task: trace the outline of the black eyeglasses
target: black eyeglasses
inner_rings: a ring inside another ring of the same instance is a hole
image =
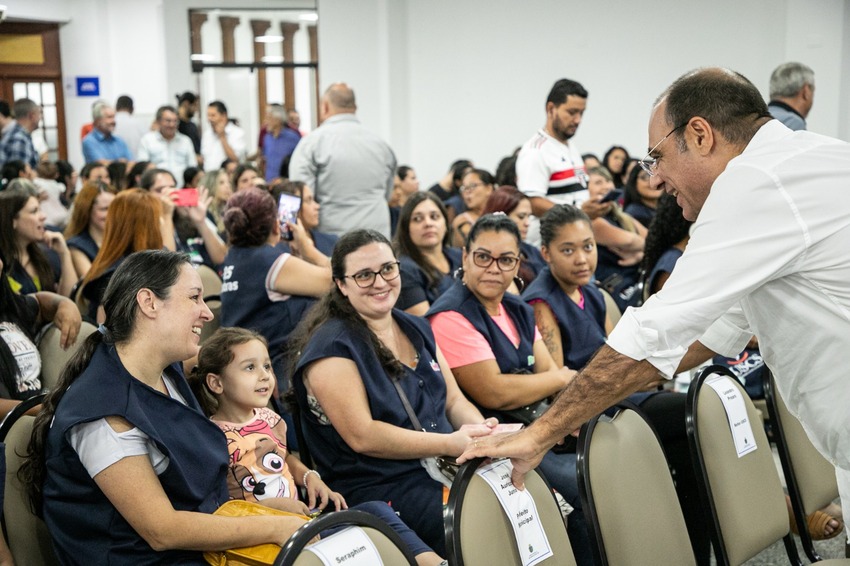
[[[657,169],[657,159],[650,156],[668,137],[678,130],[684,127],[688,124],[689,120],[684,123],[674,128],[657,143],[652,147],[644,158],[638,162],[642,169],[651,176],[654,176]]]
[[[486,252],[482,251],[474,251],[472,254],[472,260],[475,265],[481,268],[487,269],[495,262],[499,270],[503,272],[512,271],[520,261],[520,258],[515,256],[501,256],[497,258]]]
[[[462,193],[471,191],[481,186],[486,186],[489,184],[487,183],[482,182],[478,182],[476,183],[472,183],[468,185],[461,186],[458,190]]]
[[[384,281],[388,282],[398,278],[400,274],[399,261],[385,263],[378,271],[364,270],[358,272],[352,275],[346,275],[343,277],[353,279],[356,285],[361,288],[367,288],[374,285],[377,276],[380,275]]]

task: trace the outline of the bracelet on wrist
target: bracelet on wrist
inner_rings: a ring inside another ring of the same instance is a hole
[[[303,487],[307,487],[307,478],[310,474],[314,474],[317,478],[317,479],[321,480],[321,476],[316,470],[312,470],[312,469],[305,472],[302,479],[302,485]]]

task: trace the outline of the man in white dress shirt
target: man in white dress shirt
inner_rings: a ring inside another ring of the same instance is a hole
[[[207,110],[208,127],[204,129],[201,140],[201,152],[203,159],[203,166],[205,171],[213,171],[221,168],[224,161],[229,160],[239,163],[245,160],[247,147],[244,130],[229,119],[226,106],[220,101],[213,101],[208,105]]]
[[[157,111],[156,116],[157,130],[146,133],[141,139],[137,156],[139,161],[151,161],[157,168],[169,170],[182,187],[184,169],[197,166],[197,160],[192,141],[188,136],[179,133],[178,128],[179,121],[177,111],[173,106],[162,106]]]
[[[850,143],[803,131],[793,131],[771,117],[757,89],[742,75],[721,68],[698,69],[679,78],[658,98],[649,122],[650,151],[641,164],[651,174],[651,185],[677,197],[687,219],[696,220],[688,246],[664,288],[638,309],[629,308],[599,353],[564,390],[550,410],[530,427],[513,436],[482,439],[468,448],[463,458],[512,456],[517,486],[558,438],[579,428],[583,422],[630,394],[676,373],[677,369],[691,367],[717,353],[736,355],[754,333],[786,405],[800,420],[817,449],[835,465],[845,518],[850,516],[850,394],[845,370],[850,352],[850,203],[845,192],[850,183]]]

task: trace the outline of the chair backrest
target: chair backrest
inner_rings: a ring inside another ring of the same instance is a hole
[[[325,514],[307,523],[297,530],[289,539],[274,562],[274,566],[322,566],[322,563],[317,556],[304,550],[316,536],[330,528],[352,525],[359,526],[371,540],[378,551],[385,566],[416,566],[416,561],[397,533],[376,516],[358,510],[348,510]]]
[[[213,320],[209,322],[206,322],[202,328],[200,342],[202,344],[210,337],[214,334],[217,329],[221,326],[221,301],[219,295],[215,295],[205,297],[205,302],[207,306],[213,314]]]
[[[451,486],[445,519],[447,553],[450,564],[457,566],[512,566],[521,563],[513,531],[496,496],[489,485],[475,472],[485,460],[474,459],[461,466]],[[545,566],[575,566],[575,560],[559,506],[549,485],[540,473],[535,470],[526,475],[526,488],[534,500],[540,519],[554,555],[536,564]]]
[[[64,351],[59,344],[61,335],[60,331],[55,325],[51,324],[42,332],[38,342],[38,348],[42,363],[42,387],[48,391],[54,388],[65,365],[81,346],[88,336],[97,330],[96,326],[84,320],[74,344]]]
[[[784,494],[768,440],[761,424],[761,419],[742,386],[728,369],[715,365],[702,369],[689,389],[686,413],[688,436],[704,507],[709,508],[712,519],[712,540],[718,565],[736,565],[744,562],[780,539],[784,539],[787,551],[793,563],[799,563],[795,544],[791,536]],[[738,457],[726,411],[719,396],[704,381],[717,374],[729,377],[724,383],[725,388],[734,388],[744,404],[757,449]]]
[[[578,448],[578,482],[589,530],[596,543],[596,560],[598,564],[615,566],[635,564],[674,564],[684,566],[696,563],[668,464],[655,431],[639,412],[622,407],[612,419],[600,414],[582,427]]]
[[[616,326],[622,315],[619,307],[611,295],[605,289],[599,288],[602,294],[605,302],[607,315],[613,326]]]
[[[16,475],[23,461],[32,432],[34,417],[22,414],[30,407],[42,401],[43,394],[29,402],[21,403],[3,422],[0,432],[0,442],[5,442],[6,474],[5,479],[5,494],[3,506],[3,521],[8,537],[9,546],[16,563],[23,565],[50,566],[58,563],[53,553],[51,539],[44,522],[31,512],[28,496]]]
[[[204,298],[215,295],[219,295],[221,293],[222,281],[218,274],[212,269],[206,265],[201,264],[196,267],[198,274],[201,278],[204,290]]]
[[[789,495],[798,525],[805,525],[807,516],[824,507],[838,497],[838,489],[834,466],[817,451],[797,418],[790,413],[776,387],[772,374],[767,370],[765,377],[765,398],[772,428]],[[808,557],[813,561],[821,560],[813,544],[811,536],[807,528],[799,529],[802,545]]]

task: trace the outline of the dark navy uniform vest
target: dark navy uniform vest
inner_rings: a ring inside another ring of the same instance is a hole
[[[293,375],[293,383],[305,426],[305,438],[318,470],[326,482],[344,495],[349,505],[375,500],[384,501],[416,496],[417,484],[434,487],[439,492],[439,484],[430,478],[418,459],[394,460],[373,457],[353,451],[330,423],[320,421],[309,409],[303,371],[313,362],[332,357],[346,358],[354,362],[365,387],[372,418],[406,429],[414,429],[391,379],[382,366],[364,330],[337,319],[331,319],[319,327],[304,350]],[[436,345],[428,322],[395,309],[392,315],[420,356],[416,369],[406,368],[400,383],[422,426],[427,432],[452,433],[453,429],[445,414],[446,392],[445,381],[436,360]]]
[[[580,287],[585,299],[584,309],[579,308],[563,291],[547,266],[522,294],[523,300],[530,304],[533,300],[543,300],[553,312],[561,334],[561,340],[564,363],[567,367],[577,370],[582,369],[596,351],[606,342],[605,327],[606,306],[602,294],[593,284]]]
[[[162,564],[205,564],[201,552],[179,550],[155,552],[116,510],[89,475],[65,437],[74,425],[114,415],[122,417],[146,434],[169,460],[166,470],[157,477],[175,510],[211,513],[228,499],[226,480],[228,461],[225,436],[218,427],[203,415],[177,364],[166,369],[188,406],[158,392],[130,375],[121,363],[112,345],[101,344],[97,348],[88,367],[69,389],[59,403],[47,439],[46,455],[47,477],[44,487],[44,518],[51,533],[58,556],[63,564],[100,564],[133,565]]]
[[[478,299],[458,280],[454,285],[437,300],[426,314],[426,318],[442,312],[454,311],[464,316],[473,326],[490,343],[501,373],[533,373],[534,368],[533,344],[535,332],[535,322],[533,309],[516,296],[506,293],[502,300],[502,305],[516,327],[520,340],[519,346],[515,347],[510,340],[492,319]]]
[[[282,253],[279,248],[266,245],[256,247],[231,247],[223,264],[223,283],[221,293],[221,325],[228,327],[241,327],[254,330],[261,334],[268,342],[275,373],[279,381],[284,378],[284,346],[289,335],[314,303],[315,298],[300,296],[292,296],[283,301],[273,301],[269,299],[265,281],[270,268]]]
[[[431,285],[425,272],[415,261],[408,256],[400,256],[400,269],[402,281],[402,289],[396,307],[404,310],[424,301],[432,305],[440,295],[450,288],[454,282],[454,272],[462,265],[462,255],[459,249],[446,247],[442,251],[449,264],[449,272],[433,285]]]

